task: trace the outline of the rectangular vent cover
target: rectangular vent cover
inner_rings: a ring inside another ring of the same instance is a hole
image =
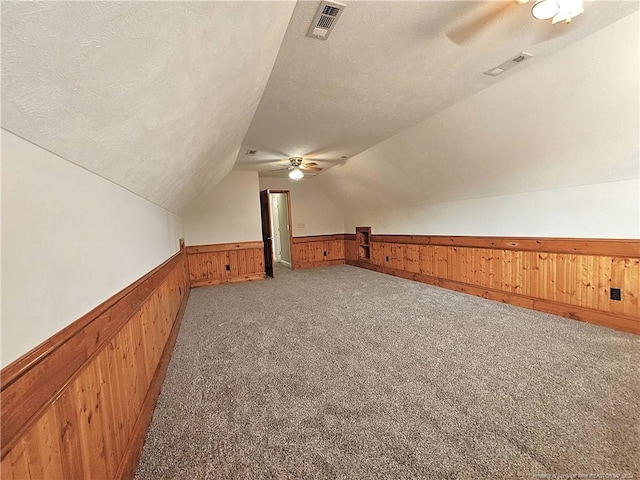
[[[329,5],[325,5],[322,11],[323,15],[328,15],[332,17],[336,17],[338,14],[340,10],[340,8],[333,6]]]
[[[333,29],[345,6],[345,5],[339,3],[327,1],[322,1],[320,5],[308,32],[308,36],[324,40],[328,38]]]
[[[315,28],[327,29],[328,30],[331,26],[333,22],[334,18],[326,15],[321,15],[319,20]]]
[[[520,63],[532,57],[532,54],[525,52],[521,52],[520,54],[513,58],[483,73],[487,75],[492,76],[497,76],[510,69],[514,67]]]

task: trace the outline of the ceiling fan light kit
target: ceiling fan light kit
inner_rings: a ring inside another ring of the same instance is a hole
[[[540,0],[533,6],[531,12],[534,17],[539,20],[547,20],[551,19],[557,15],[560,11],[560,6],[556,1],[550,0]]]
[[[290,171],[288,176],[292,179],[297,181],[303,178],[304,176],[303,171],[302,173],[301,169],[297,166]]]
[[[302,157],[291,157],[286,161],[289,163],[289,167],[279,168],[269,172],[288,171],[288,177],[297,181],[310,175],[312,176],[324,170],[324,168],[319,166],[317,162],[311,161],[307,161]],[[277,159],[276,163],[280,163],[281,161]],[[321,160],[325,162],[329,160]]]
[[[531,12],[535,19],[546,20],[552,19],[552,25],[562,21],[570,23],[572,18],[584,12],[582,0],[537,0],[532,8]]]

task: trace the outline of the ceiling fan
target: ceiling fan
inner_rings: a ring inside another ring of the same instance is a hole
[[[459,45],[464,45],[472,41],[483,32],[500,22],[515,22],[522,18],[516,14],[520,11],[521,5],[532,3],[531,14],[537,20],[551,20],[551,24],[541,29],[541,36],[537,43],[553,38],[566,32],[557,28],[553,29],[548,28],[560,22],[571,23],[571,19],[584,12],[583,0],[512,0],[485,3],[477,8],[477,12],[445,33],[453,42]]]
[[[305,172],[311,173],[314,172],[319,172],[323,170],[323,168],[319,167],[318,163],[310,161],[306,161],[301,157],[292,157],[288,159],[290,166],[283,168],[273,170],[271,171],[289,170],[288,176],[292,179],[297,181],[303,178]]]

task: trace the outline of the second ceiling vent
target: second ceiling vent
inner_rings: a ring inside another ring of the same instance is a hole
[[[345,6],[345,5],[336,2],[322,1],[320,5],[308,32],[308,36],[324,40],[328,38],[341,14]]]

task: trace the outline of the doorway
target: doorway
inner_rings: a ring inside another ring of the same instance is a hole
[[[290,192],[283,190],[266,190],[260,192],[262,225],[264,248],[265,262],[265,271],[267,276],[275,277],[275,270],[285,268],[292,269],[292,255],[291,248],[292,238]]]
[[[271,209],[272,239],[273,245],[274,261],[285,265],[291,269],[291,248],[289,236],[290,227],[288,215],[288,203],[286,193],[270,193]]]

